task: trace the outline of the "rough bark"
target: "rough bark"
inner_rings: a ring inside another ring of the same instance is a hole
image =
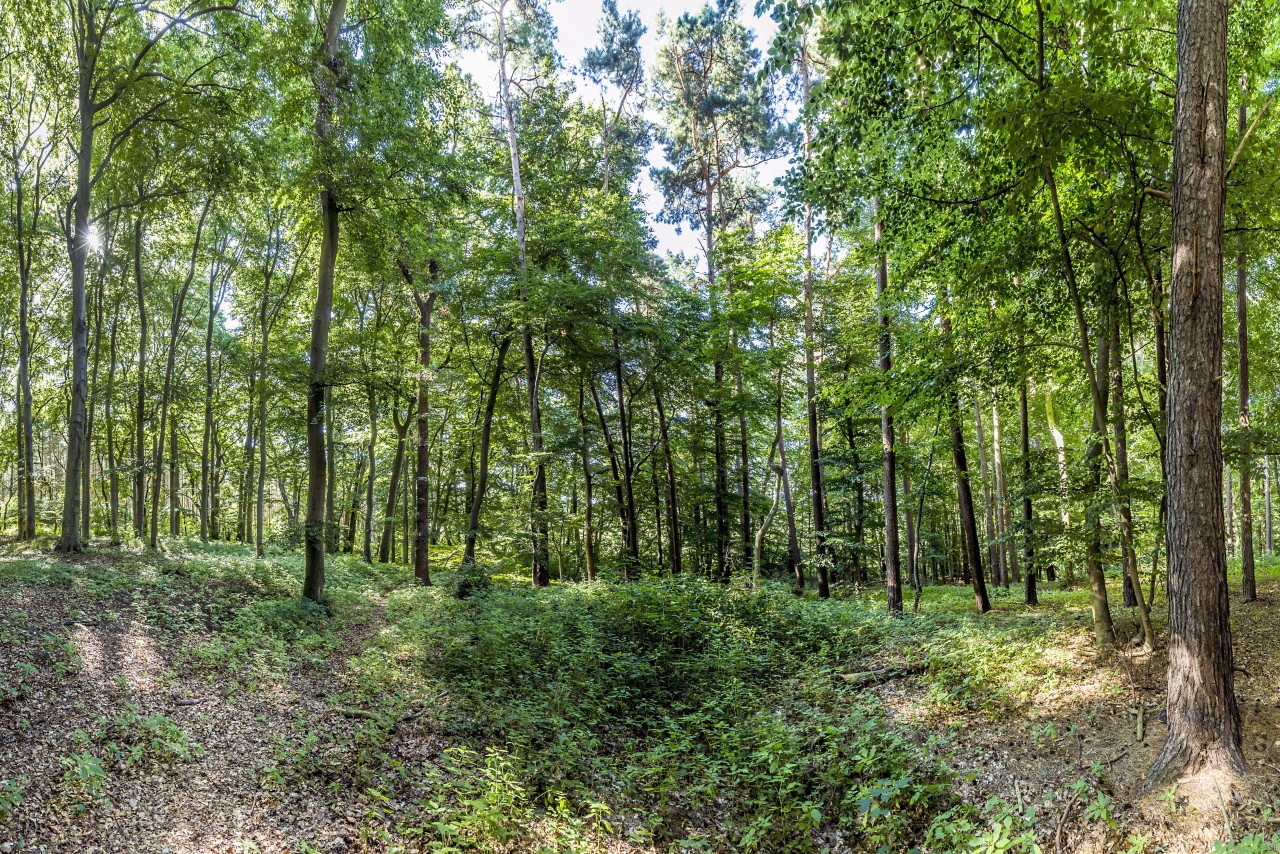
[[[322,173],[318,177],[322,235],[317,282],[317,296],[312,319],[308,366],[307,427],[308,471],[307,505],[304,538],[305,571],[302,596],[317,603],[323,599],[325,578],[325,501],[328,470],[325,438],[328,340],[332,311],[334,279],[339,239],[339,213],[332,176]],[[337,49],[346,9],[346,0],[331,0],[314,78],[317,101],[316,135],[320,147],[327,147],[333,137],[332,115],[339,72],[336,62]]]
[[[1169,611],[1167,738],[1145,781],[1147,790],[1181,775],[1209,768],[1234,774],[1244,771],[1239,710],[1236,702],[1221,496],[1223,213],[1225,190],[1225,160],[1228,2],[1224,0],[1179,0],[1177,23],[1177,84],[1174,115],[1169,362],[1168,475]]]

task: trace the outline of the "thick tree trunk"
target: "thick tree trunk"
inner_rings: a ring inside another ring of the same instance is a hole
[[[71,273],[71,329],[72,371],[65,467],[65,486],[61,519],[61,532],[57,548],[61,552],[77,552],[83,549],[80,527],[80,487],[81,467],[85,461],[85,440],[88,373],[88,332],[85,282],[88,250],[94,134],[96,125],[92,78],[97,59],[96,51],[83,36],[77,39],[79,142],[76,151],[76,191],[74,196],[71,227],[67,236]]]
[[[887,607],[891,613],[902,612],[901,570],[898,517],[895,436],[892,410],[887,403],[880,407],[881,415],[882,458],[884,477],[883,492],[886,547],[885,561],[886,573]],[[887,384],[892,368],[890,317],[885,305],[887,286],[887,257],[882,248],[878,254],[876,270],[876,289],[877,301],[880,305],[879,324],[879,368]],[[877,246],[883,241],[883,224],[877,219],[874,231]],[[828,595],[826,591],[819,591],[822,596]]]
[[[1175,103],[1172,199],[1172,268],[1169,355],[1169,415],[1168,426],[1169,656],[1166,742],[1146,777],[1146,789],[1206,767],[1235,774],[1244,771],[1239,710],[1236,702],[1221,496],[1223,216],[1225,189],[1225,162],[1228,2],[1221,0],[1179,0],[1177,24],[1177,86]]]
[[[332,312],[334,279],[339,237],[339,212],[331,176],[321,174],[319,197],[322,225],[322,236],[317,284],[317,297],[311,325],[307,418],[308,478],[306,524],[304,535],[305,574],[302,593],[305,598],[318,602],[323,598],[325,577],[325,503],[328,470],[325,437],[328,383],[326,373],[328,338]],[[333,137],[332,117],[337,81],[336,54],[346,8],[346,0],[332,0],[328,15],[314,79],[318,105],[316,128],[319,145],[325,146]]]

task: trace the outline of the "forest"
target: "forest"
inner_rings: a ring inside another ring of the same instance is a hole
[[[16,852],[1126,852],[1280,852],[1280,561],[1274,548],[1273,483],[1280,471],[1280,237],[1280,9],[1267,0],[676,0],[233,0],[0,0],[0,854]]]

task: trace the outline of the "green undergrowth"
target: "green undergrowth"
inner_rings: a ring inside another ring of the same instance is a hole
[[[438,571],[433,588],[415,586],[407,566],[368,566],[346,554],[327,560],[327,603],[318,605],[300,600],[301,556],[274,553],[261,560],[241,547],[172,541],[156,556],[128,546],[60,564],[31,553],[0,559],[0,592],[43,585],[77,591],[86,619],[110,619],[126,612],[173,640],[174,665],[218,682],[247,685],[304,670],[326,696],[331,715],[297,717],[262,764],[260,785],[282,798],[303,787],[322,787],[364,809],[364,834],[379,847],[452,851],[600,850],[610,837],[665,851],[955,850],[989,835],[987,850],[1025,850],[1035,818],[1001,800],[978,806],[957,801],[947,759],[954,748],[921,727],[900,723],[857,675],[881,667],[910,667],[920,683],[911,696],[918,718],[1018,714],[1033,692],[1071,676],[1071,659],[1059,653],[1090,636],[1087,594],[1042,584],[1040,609],[1023,608],[1019,591],[993,590],[994,613],[979,617],[965,587],[926,587],[919,612],[889,618],[880,596],[839,589],[832,600],[793,596],[785,583],[754,591],[687,578],[552,586],[540,591],[504,573]],[[189,749],[161,720],[136,717],[103,725],[102,743],[118,745],[120,756]],[[413,727],[412,750],[396,736]]]

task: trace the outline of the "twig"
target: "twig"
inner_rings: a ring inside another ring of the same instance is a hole
[[[1079,796],[1079,792],[1073,792],[1071,797],[1068,801],[1058,822],[1055,834],[1055,850],[1057,854],[1061,854],[1062,850],[1062,835],[1065,823],[1075,803]]]
[[[208,702],[210,698],[202,698],[184,699],[174,695],[173,700],[174,704],[179,707],[189,707]]]

